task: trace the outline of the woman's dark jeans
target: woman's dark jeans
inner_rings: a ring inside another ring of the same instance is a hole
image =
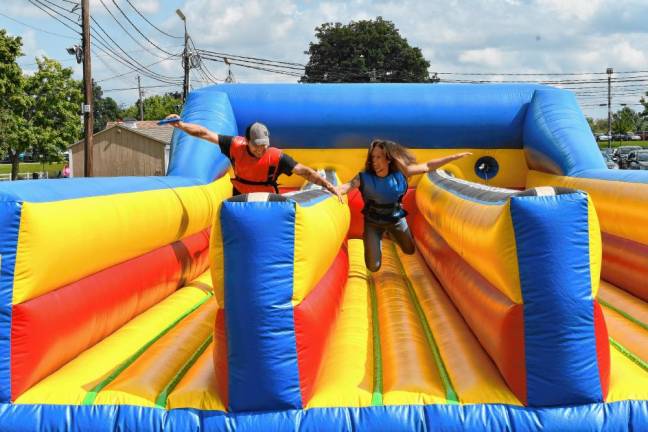
[[[365,219],[363,239],[364,243],[365,262],[367,267],[370,271],[375,272],[379,270],[381,266],[382,253],[381,251],[383,234],[387,232],[393,241],[397,243],[405,254],[414,254],[415,248],[413,238],[406,220],[403,216],[397,223],[377,223],[369,221]]]

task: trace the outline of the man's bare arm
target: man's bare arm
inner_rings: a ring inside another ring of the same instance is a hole
[[[311,168],[298,163],[293,169],[293,173],[294,173],[313,183],[323,187],[333,194],[337,196],[342,202],[342,198],[341,196],[333,185],[328,181]]]
[[[202,126],[191,123],[181,122],[183,121],[177,121],[169,124],[185,132],[190,135],[203,139],[218,145],[219,143],[219,135],[216,133]],[[171,114],[165,118],[171,118],[180,117],[176,114]]]

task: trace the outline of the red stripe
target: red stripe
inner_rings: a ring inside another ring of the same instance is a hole
[[[21,304],[13,306],[11,340],[11,361],[12,401],[26,390],[82,352],[101,340],[143,311],[157,303],[177,289],[201,274],[208,268],[209,229],[185,239],[101,271],[71,284]]]
[[[484,348],[494,361],[512,391],[525,406],[527,404],[523,311],[523,306],[514,303],[498,290],[457,254],[434,230],[420,214],[415,217],[413,231],[418,249],[469,326]]]
[[[228,370],[227,347],[227,340],[225,328],[225,310],[219,308],[216,315],[214,335],[214,344],[213,357],[214,369],[216,377],[216,386],[224,406],[228,408]]]
[[[594,299],[594,324],[597,358],[603,401],[607,398],[609,386],[610,372],[610,357],[608,332],[601,307],[598,302]]]
[[[322,358],[323,351],[331,329],[337,315],[347,279],[349,266],[346,246],[343,246],[327,272],[303,301],[294,308],[295,327],[302,405],[306,406],[312,395],[314,384]]]
[[[623,289],[648,302],[648,263],[648,245],[646,245],[605,233],[602,233],[603,247],[603,260],[601,277],[605,280]]]

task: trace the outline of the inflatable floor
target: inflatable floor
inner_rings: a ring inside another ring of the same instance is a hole
[[[420,161],[469,150],[473,154],[411,181],[404,203],[416,244],[416,254],[406,256],[388,237],[382,241],[383,267],[373,274],[363,265],[361,195],[352,192],[344,202],[294,176],[282,178],[283,194],[256,193],[232,197],[228,160],[215,145],[176,132],[166,177],[96,178],[0,183],[0,431],[192,431],[631,430],[648,431],[648,176],[647,172],[608,170],[571,92],[529,85],[230,85],[206,87],[190,94],[182,117],[223,134],[240,134],[253,120],[267,123],[273,144],[335,182],[346,182],[362,169],[372,138],[392,139],[412,149]]]

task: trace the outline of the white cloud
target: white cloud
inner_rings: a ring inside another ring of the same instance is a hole
[[[174,14],[177,6],[187,15],[188,30],[199,48],[220,52],[294,62],[305,63],[309,60],[304,53],[315,38],[313,29],[325,22],[348,23],[353,20],[370,19],[380,16],[393,22],[410,44],[419,47],[430,62],[432,71],[504,73],[509,72],[568,72],[603,71],[609,66],[619,70],[648,70],[648,3],[644,0],[313,0],[178,0],[170,7],[160,0],[130,0],[158,26],[172,34],[181,35],[183,31],[182,21]],[[22,0],[3,0],[4,13],[39,26],[49,22],[48,30],[63,33],[70,31]],[[234,75],[242,82],[294,82],[298,78],[233,66]],[[162,35],[140,20],[142,31],[164,48],[181,42]],[[107,29],[118,30],[98,0],[91,0],[92,13]],[[165,75],[181,76],[179,61],[175,59],[152,67]],[[222,63],[205,62],[217,78],[225,78],[227,69]],[[119,31],[113,33],[128,51],[141,49]],[[156,57],[139,53],[133,55],[146,65],[156,61]],[[139,18],[124,0],[118,0],[124,10],[135,19]],[[103,77],[115,74],[103,68]],[[511,79],[502,74],[490,79]],[[115,62],[115,67],[121,72],[127,70]],[[50,44],[46,50],[53,51],[54,47]],[[39,33],[37,40],[46,40]]]
[[[485,49],[469,50],[460,53],[458,58],[461,63],[472,64],[478,66],[485,65],[495,67],[499,66],[505,63],[505,54],[501,51],[495,48],[483,48]]]

